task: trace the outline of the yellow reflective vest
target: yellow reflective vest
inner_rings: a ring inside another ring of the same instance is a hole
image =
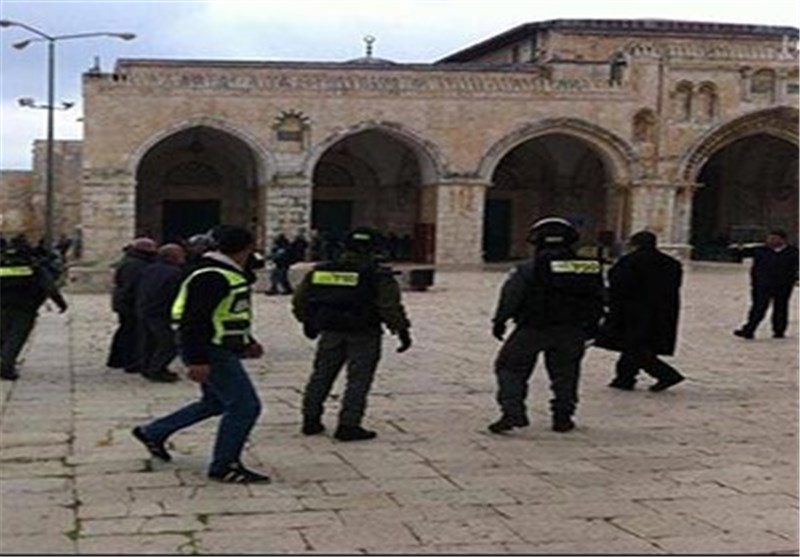
[[[178,326],[183,318],[187,300],[189,283],[198,276],[209,273],[218,273],[225,278],[229,286],[229,291],[212,312],[212,321],[214,333],[211,342],[216,345],[236,350],[245,348],[250,342],[250,334],[252,318],[251,299],[251,290],[248,280],[240,273],[218,267],[204,267],[193,272],[184,280],[172,305],[171,314],[173,324]]]

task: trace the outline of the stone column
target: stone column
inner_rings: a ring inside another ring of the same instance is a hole
[[[688,237],[688,223],[691,218],[691,201],[682,190],[687,185],[657,180],[640,180],[631,184],[630,207],[630,234],[642,230],[649,230],[657,235],[660,247],[667,252],[684,259],[690,255],[690,247],[687,241]]]
[[[83,260],[88,263],[95,262],[105,262],[117,259],[120,255],[121,248],[132,240],[135,234],[135,202],[136,182],[134,176],[128,170],[108,168],[102,169],[83,169],[81,220],[82,224]]]
[[[264,244],[267,250],[271,247],[272,239],[280,233],[284,233],[291,239],[300,228],[308,233],[311,222],[312,184],[304,177],[293,175],[277,175],[266,190],[264,223],[263,228],[265,232]]]
[[[483,222],[486,193],[489,184],[482,182],[465,182],[442,183],[437,185],[436,214],[436,265],[441,266],[474,267],[483,264],[482,254]]]

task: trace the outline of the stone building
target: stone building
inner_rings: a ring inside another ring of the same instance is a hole
[[[33,171],[5,170],[0,173],[0,233],[10,236],[23,233],[36,242],[42,235],[44,227],[46,166],[46,141],[38,140],[33,143]],[[82,155],[82,141],[62,140],[54,143],[54,228],[57,232],[56,241],[59,234],[74,236],[81,223]]]
[[[525,230],[531,219],[555,213],[574,220],[588,243],[624,238],[630,231],[649,228],[674,252],[713,253],[714,247],[779,225],[798,235],[798,32],[797,28],[658,20],[556,20],[522,25],[429,64],[399,64],[373,56],[370,43],[366,57],[339,63],[295,62],[252,62],[120,59],[113,73],[88,72],[83,78],[85,106],[81,214],[86,259],[110,259],[133,235],[147,233],[163,241],[201,231],[220,221],[253,227],[263,245],[279,232],[316,229],[334,235],[361,224],[413,237],[415,259],[440,265],[471,265],[525,255]]]

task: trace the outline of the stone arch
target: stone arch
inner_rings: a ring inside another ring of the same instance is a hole
[[[718,126],[697,139],[685,152],[679,164],[678,171],[679,180],[686,183],[695,183],[702,168],[711,156],[720,149],[737,140],[752,135],[763,133],[777,137],[798,145],[798,109],[791,107],[781,106],[748,114]]]
[[[438,147],[432,142],[427,140],[399,123],[384,121],[365,121],[344,129],[337,130],[311,148],[302,165],[302,174],[311,182],[316,165],[322,157],[332,146],[349,137],[368,131],[382,132],[398,140],[413,151],[418,160],[423,184],[426,185],[439,183],[446,174],[448,166]]]
[[[131,151],[127,166],[132,176],[136,175],[137,170],[146,154],[154,147],[166,139],[170,137],[193,128],[203,127],[212,129],[232,136],[246,144],[256,156],[257,181],[263,185],[273,178],[277,164],[274,157],[269,150],[265,148],[257,138],[229,123],[220,119],[205,117],[200,117],[181,121],[161,129]]]
[[[511,132],[492,145],[480,161],[476,173],[485,183],[490,183],[495,170],[504,157],[515,148],[532,139],[551,134],[562,134],[582,140],[590,145],[603,159],[614,183],[630,183],[633,163],[636,159],[635,151],[624,139],[603,128],[582,120],[570,118],[557,118],[524,125]]]
[[[174,241],[204,231],[217,224],[225,223],[248,227],[261,239],[264,225],[263,204],[267,167],[263,150],[252,138],[215,120],[202,119],[179,123],[156,134],[132,153],[130,160],[132,174],[135,178],[135,225],[137,233],[149,235],[160,241]]]

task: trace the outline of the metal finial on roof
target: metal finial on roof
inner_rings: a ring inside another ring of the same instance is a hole
[[[366,57],[371,58],[373,51],[373,45],[376,40],[375,36],[367,35],[363,38],[363,40],[366,46]]]

